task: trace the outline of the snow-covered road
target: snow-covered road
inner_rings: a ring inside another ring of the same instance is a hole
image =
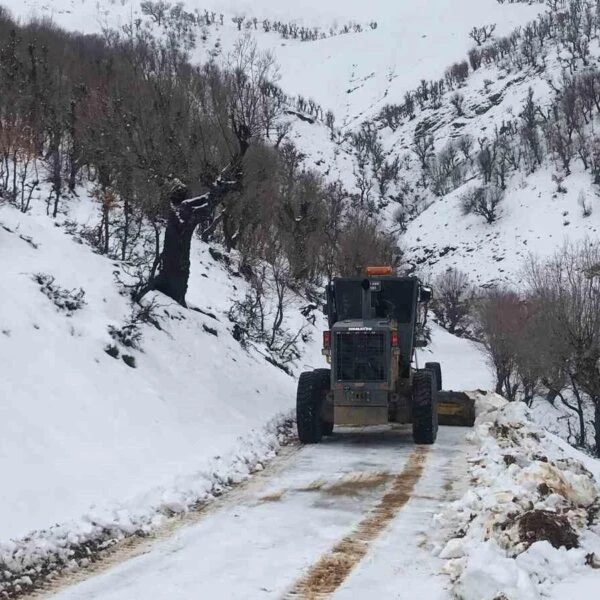
[[[441,428],[436,446],[414,447],[409,429],[403,426],[358,432],[346,430],[316,446],[290,449],[242,488],[229,495],[191,525],[148,545],[142,554],[125,560],[106,572],[57,593],[56,600],[111,600],[217,598],[237,599],[272,598],[368,598],[375,592],[379,598],[447,599],[447,579],[439,574],[441,564],[429,551],[439,533],[432,517],[447,503],[463,493],[467,474],[465,428]]]

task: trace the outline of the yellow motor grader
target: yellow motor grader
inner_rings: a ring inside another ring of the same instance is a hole
[[[473,426],[475,418],[474,401],[463,392],[442,391],[442,368],[438,362],[428,362],[418,369],[415,350],[426,346],[424,331],[428,305],[433,292],[416,277],[397,277],[391,267],[368,267],[365,277],[336,278],[326,286],[327,303],[324,310],[328,318],[329,329],[323,333],[323,353],[332,367],[301,373],[297,394],[297,423],[299,439],[303,443],[318,443],[324,435],[331,435],[335,426],[370,426],[395,422],[412,424],[414,442],[418,444],[434,444],[439,424]]]

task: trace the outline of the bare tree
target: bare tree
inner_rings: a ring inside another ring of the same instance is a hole
[[[477,46],[481,46],[483,44],[491,38],[496,28],[496,24],[489,25],[485,25],[480,27],[474,27],[470,32],[468,36],[476,42]]]
[[[529,268],[529,278],[533,293],[543,306],[546,325],[552,332],[556,339],[561,340],[564,369],[578,403],[578,393],[584,393],[594,408],[595,447],[597,456],[600,456],[600,372],[598,368],[600,357],[600,245],[587,241],[577,245],[567,245],[549,261],[545,263],[533,262]]]
[[[496,392],[503,395],[509,400],[513,401],[517,399],[520,385],[517,369],[517,345],[516,341],[521,332],[521,326],[523,322],[521,300],[516,293],[508,289],[499,288],[489,291],[485,297],[478,302],[476,314],[478,318],[479,334],[482,340],[490,364],[494,370],[496,379]]]
[[[343,230],[339,236],[339,244],[335,272],[340,275],[347,276],[359,275],[364,272],[365,266],[369,264],[388,264],[397,265],[399,258],[399,252],[394,236],[384,231],[377,221],[360,208],[356,207],[348,213]]]
[[[464,333],[470,313],[474,294],[474,289],[466,273],[452,267],[435,280],[435,294],[432,308],[441,325],[454,335]]]
[[[454,106],[459,117],[464,115],[464,99],[465,101],[464,95],[459,92],[457,92],[452,95],[451,100],[452,105]]]
[[[498,210],[503,198],[503,193],[502,189],[492,185],[485,187],[476,187],[465,193],[461,198],[461,207],[464,215],[475,214],[483,217],[488,224],[494,223],[498,216]]]

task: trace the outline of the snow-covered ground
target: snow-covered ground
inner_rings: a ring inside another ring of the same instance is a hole
[[[211,488],[216,470],[225,478],[242,476],[259,456],[270,455],[277,442],[275,435],[263,436],[263,430],[271,420],[291,412],[295,399],[295,381],[255,352],[245,352],[233,337],[226,314],[233,298],[245,291],[244,279],[234,277],[199,244],[195,250],[189,297],[190,304],[214,316],[183,309],[163,297],[157,297],[159,330],[150,324],[142,324],[140,350],[120,346],[121,354],[135,357],[136,369],[106,354],[105,347],[113,343],[107,327],[123,327],[132,312],[127,298],[119,294],[113,275],[119,264],[93,253],[90,247],[77,243],[44,215],[24,215],[12,208],[0,207],[0,268],[6,281],[0,302],[0,398],[0,471],[2,475],[2,511],[11,517],[0,519],[0,541],[23,536],[32,530],[82,518],[89,522],[127,521],[129,514],[119,513],[120,506],[143,513],[166,504],[174,507],[195,501]],[[84,305],[70,315],[60,309],[42,292],[34,274],[49,274],[61,288],[85,290]]]
[[[244,351],[232,336],[227,311],[234,299],[243,297],[246,285],[198,243],[194,249],[188,303],[203,312],[186,310],[156,295],[159,329],[148,323],[139,326],[143,336],[139,350],[120,346],[120,354],[134,356],[136,369],[106,354],[110,326],[121,328],[131,316],[131,306],[113,281],[120,264],[94,254],[36,210],[28,216],[0,204],[0,268],[5,284],[0,301],[0,509],[7,518],[0,519],[0,566],[20,574],[55,552],[68,564],[74,544],[118,538],[136,531],[159,532],[170,514],[184,512],[258,470],[275,455],[281,441],[280,424],[293,412],[296,380],[269,364],[258,350]],[[275,597],[306,592],[312,570],[339,560],[356,567],[332,588],[336,598],[395,597],[401,592],[426,600],[448,598],[456,592],[465,600],[520,599],[589,597],[600,581],[592,567],[600,554],[598,523],[583,524],[591,502],[597,502],[598,463],[532,426],[522,408],[479,396],[481,415],[475,433],[442,428],[438,445],[427,451],[414,449],[403,428],[362,435],[347,432],[319,446],[292,453],[198,523],[103,576],[64,592],[60,598],[130,599],[134,597]],[[467,34],[473,25],[496,23],[498,35],[532,19],[544,5],[477,0],[407,2],[296,2],[292,6],[270,0],[196,3],[186,0],[186,9],[228,11],[224,26],[212,26],[194,58],[202,60],[218,41],[224,53],[240,38],[231,16],[283,18],[321,27],[376,20],[378,28],[307,42],[283,39],[276,33],[255,33],[260,48],[273,50],[282,70],[280,84],[286,93],[311,98],[336,114],[336,125],[347,131],[375,115],[384,103],[397,102],[422,79],[438,78],[473,45]],[[565,240],[597,234],[599,212],[588,176],[575,166],[563,194],[555,195],[551,168],[511,180],[499,222],[491,226],[459,213],[459,191],[438,199],[410,225],[402,244],[427,276],[455,265],[481,283],[500,278],[519,283],[519,269],[530,250],[547,255]],[[19,18],[46,17],[67,28],[93,32],[131,22],[139,13],[139,2],[127,0],[0,0]],[[452,336],[433,324],[433,345],[419,353],[419,362],[441,361],[446,390],[490,389],[493,378],[477,345]],[[581,541],[581,549],[559,550],[540,540],[524,550],[513,525],[499,526],[530,508],[563,512]],[[352,186],[353,159],[330,138],[326,126],[297,121],[291,134],[311,164]],[[531,82],[540,96],[549,93],[540,76],[510,84],[495,76],[488,93],[502,92],[502,100],[483,115],[467,112],[463,131],[476,137],[517,111]],[[291,319],[314,335],[296,369],[320,366],[319,331],[295,311]],[[385,149],[401,155],[409,152],[415,121],[383,136]],[[60,310],[48,296],[58,288],[85,292],[80,308]],[[481,97],[485,79],[494,73],[482,69],[464,88],[468,108]],[[442,110],[435,141],[437,151],[449,139],[455,119]],[[584,218],[576,201],[582,190],[593,207],[592,215]],[[84,220],[91,209],[84,198],[71,212]],[[379,510],[387,515],[383,528],[368,521]],[[419,176],[415,161],[405,175],[413,184]],[[581,467],[564,457],[577,460],[596,476],[596,485]],[[552,418],[551,411],[537,408],[537,419]],[[505,425],[516,434],[496,435]]]
[[[451,64],[465,59],[474,43],[468,32],[475,26],[496,24],[495,37],[503,36],[533,20],[546,6],[542,3],[500,3],[496,0],[400,2],[319,2],[307,0],[291,5],[270,0],[249,3],[239,0],[220,2],[185,0],[184,9],[202,16],[206,10],[224,14],[223,26],[217,16],[215,25],[196,27],[197,43],[192,60],[204,61],[218,49],[217,60],[224,60],[240,36],[249,33],[261,49],[272,51],[279,66],[281,89],[291,97],[310,99],[335,115],[335,126],[342,134],[357,130],[362,122],[374,119],[385,104],[402,104],[405,92],[416,90],[422,80],[439,80]],[[498,221],[490,226],[479,217],[461,215],[460,198],[466,187],[439,198],[424,193],[431,206],[410,223],[400,242],[409,260],[425,275],[434,275],[451,267],[460,267],[479,285],[499,280],[520,284],[522,265],[531,252],[545,257],[566,241],[598,235],[600,208],[589,174],[574,163],[573,174],[565,179],[566,194],[555,194],[554,167],[545,165],[532,176],[516,176],[510,179]],[[425,118],[437,122],[434,132],[436,153],[459,132],[476,140],[493,137],[495,127],[518,116],[529,87],[534,89],[536,100],[543,105],[552,95],[547,79],[560,80],[560,61],[551,53],[543,73],[533,69],[507,75],[494,66],[483,67],[471,74],[460,92],[465,98],[465,115],[457,117],[449,99],[454,90],[447,91],[441,109],[418,111],[415,119],[405,120],[397,130],[380,129],[379,134],[387,158],[401,158],[400,182],[414,188],[420,177],[420,167],[411,147],[415,129]],[[69,29],[93,32],[130,23],[141,14],[139,0],[61,0],[49,3],[45,0],[1,1],[19,18],[46,17]],[[289,136],[306,155],[306,164],[354,189],[356,160],[346,142],[333,141],[328,128],[320,120],[312,124],[290,117],[294,126]],[[365,26],[362,32],[336,35],[308,42],[281,37],[277,32],[264,32],[261,25],[263,18],[319,27],[324,33],[354,21]],[[582,192],[593,213],[585,218],[577,200]],[[242,15],[251,26],[239,32],[231,18]],[[392,202],[385,214],[392,226],[396,203]],[[479,110],[493,95],[495,99],[483,113]],[[379,25],[374,30],[367,25],[374,20]],[[256,29],[251,20],[258,18]]]
[[[192,525],[116,554],[116,567],[85,580],[85,574],[51,584],[57,599],[127,600],[138,597],[187,598],[193,596],[239,598],[362,598],[376,594],[379,598],[418,597],[427,600],[492,600],[503,597],[513,600],[540,600],[544,598],[591,598],[600,583],[600,521],[600,473],[587,471],[589,459],[553,436],[544,434],[529,419],[524,404],[511,404],[491,393],[475,393],[478,415],[475,430],[441,427],[436,446],[414,447],[407,426],[373,428],[357,431],[342,429],[319,445],[286,452],[243,487],[193,519]]]
[[[500,4],[497,0],[462,0],[450,3],[445,0],[398,1],[378,0],[367,3],[357,0],[282,2],[275,0],[248,1],[244,0],[185,0],[183,4],[186,10],[203,14],[205,9],[226,15],[223,27],[219,23],[207,29],[208,39],[203,48],[208,48],[218,39],[225,52],[240,35],[231,17],[259,18],[258,30],[250,28],[262,48],[273,51],[281,68],[281,86],[288,93],[314,99],[327,110],[332,110],[340,123],[357,125],[360,119],[371,117],[386,102],[399,102],[406,91],[416,88],[421,80],[440,77],[452,61],[462,60],[473,43],[468,34],[474,26],[497,24],[497,34],[503,35],[532,20],[544,7],[537,3]],[[56,23],[69,29],[93,33],[108,25],[113,27],[131,23],[140,13],[140,0],[2,0],[14,15],[25,18],[49,17]],[[276,33],[264,33],[260,25],[265,18],[320,28],[324,32],[351,22],[361,24],[365,31],[308,42],[282,38]],[[373,31],[367,24],[376,21],[378,27]]]
[[[151,532],[162,526],[169,514],[184,512],[247,477],[274,456],[282,439],[278,425],[293,412],[296,380],[269,364],[257,350],[246,351],[233,339],[226,313],[233,299],[243,296],[246,284],[214,259],[204,244],[196,244],[188,299],[191,306],[203,312],[185,310],[157,294],[155,314],[160,330],[149,323],[141,324],[139,349],[117,344],[109,333],[109,327],[122,327],[131,316],[132,307],[113,280],[121,265],[95,253],[45,216],[39,202],[27,216],[9,206],[0,206],[0,268],[11,285],[4,291],[0,308],[0,363],[2,367],[0,416],[2,439],[0,468],[3,475],[2,510],[12,518],[0,520],[0,560],[7,571],[24,576],[19,585],[27,584],[30,570],[51,560],[50,570],[69,563],[78,545],[107,543],[140,531]],[[419,361],[438,360],[443,364],[446,388],[489,388],[492,380],[477,346],[454,337],[432,324],[432,346],[420,352]],[[297,368],[322,366],[317,327],[304,323],[313,338]],[[84,294],[73,306],[60,308],[48,293],[82,288]],[[71,200],[70,213],[82,221],[94,218],[88,199]],[[117,345],[121,354],[135,357],[135,369],[104,351],[109,344]],[[13,590],[15,577],[7,577]],[[301,315],[292,316],[301,325]],[[350,520],[361,515],[348,513]]]
[[[500,597],[536,600],[543,597],[564,598],[591,598],[600,587],[600,524],[598,517],[600,505],[600,470],[597,462],[577,451],[555,436],[546,433],[531,422],[525,403],[509,403],[499,396],[490,393],[478,396],[478,416],[474,432],[468,436],[476,444],[476,451],[469,459],[470,489],[435,518],[442,526],[451,522],[454,533],[438,555],[447,561],[443,569],[450,577],[454,594],[463,600],[490,600]]]
[[[151,596],[176,600],[203,597],[234,599],[312,597],[364,598],[376,593],[379,598],[397,598],[399,593],[418,592],[421,599],[446,598],[446,578],[439,572],[443,562],[431,556],[426,546],[432,530],[432,518],[446,500],[457,497],[453,487],[464,474],[465,430],[448,428],[441,431],[439,443],[429,449],[415,449],[407,427],[390,430],[386,428],[363,432],[343,431],[318,446],[303,448],[271,477],[259,477],[240,498],[147,552],[111,571],[56,595],[57,600],[91,599],[126,600]]]

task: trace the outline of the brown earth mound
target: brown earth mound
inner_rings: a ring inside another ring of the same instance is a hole
[[[531,510],[518,517],[515,522],[518,526],[520,540],[529,548],[534,543],[540,541],[547,541],[551,543],[553,547],[558,549],[563,546],[570,549],[579,547],[579,540],[577,535],[573,529],[566,516],[552,512],[543,510]]]

